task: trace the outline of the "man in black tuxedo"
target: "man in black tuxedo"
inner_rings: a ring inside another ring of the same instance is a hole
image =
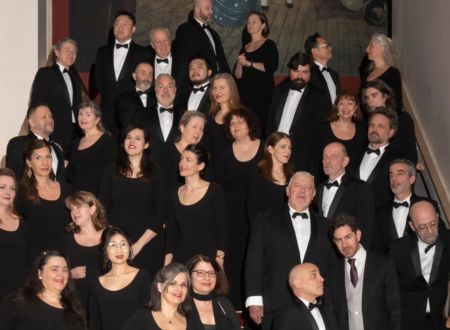
[[[332,49],[331,45],[323,36],[316,32],[316,33],[306,38],[304,45],[305,52],[312,58],[314,62],[311,68],[311,83],[323,90],[327,91],[329,96],[329,109],[333,105],[336,98],[340,91],[340,82],[338,74],[333,70],[327,66],[332,57]]]
[[[56,61],[52,66],[40,68],[36,75],[32,86],[30,104],[33,107],[38,104],[44,103],[48,105],[52,113],[55,126],[50,138],[56,142],[67,152],[71,149],[73,141],[77,138],[77,128],[76,121],[78,110],[78,106],[82,101],[82,93],[85,89],[83,84],[76,70],[73,66],[77,56],[77,45],[75,41],[69,38],[65,38],[58,41],[54,47],[54,52],[56,57]],[[70,156],[66,154],[67,159]]]
[[[333,315],[326,310],[318,299],[323,295],[324,289],[324,281],[317,266],[311,263],[304,263],[294,267],[289,274],[289,285],[294,295],[292,304],[283,309],[279,316],[274,321],[273,330],[296,330],[300,329],[305,330],[332,330],[337,329]]]
[[[288,198],[288,205],[260,213],[256,218],[249,242],[247,253],[245,269],[246,289],[247,296],[246,305],[249,309],[250,316],[254,322],[258,324],[262,323],[262,329],[271,329],[273,318],[277,316],[281,309],[292,302],[288,285],[288,275],[292,267],[300,263],[309,262],[316,264],[322,274],[326,275],[330,266],[335,260],[335,256],[330,244],[327,234],[327,220],[313,212],[309,207],[315,194],[314,177],[307,172],[297,172],[291,178],[286,190]]]
[[[135,88],[117,96],[115,103],[115,109],[116,121],[120,132],[123,132],[128,125],[133,122],[133,120],[138,113],[144,111],[149,111],[156,106],[155,93],[152,85],[153,81],[153,68],[151,64],[147,62],[140,62],[137,66],[132,75],[135,82]]]
[[[150,31],[150,44],[154,51],[154,53],[150,62],[154,69],[154,75],[155,79],[162,73],[168,74],[172,76],[176,79],[175,70],[174,70],[177,66],[175,58],[172,52],[172,43],[170,35],[170,31],[164,27],[158,27],[160,28],[155,28]]]
[[[63,151],[59,145],[48,139],[54,130],[54,123],[52,113],[47,105],[43,104],[38,104],[37,106],[29,108],[27,112],[27,119],[29,131],[29,135],[14,137],[8,143],[6,157],[6,167],[10,168],[15,174],[18,179],[22,177],[24,169],[25,153],[29,143],[36,139],[42,139],[47,141],[51,144],[52,164],[52,169],[58,181],[63,182],[65,181],[65,172],[64,155]]]
[[[367,251],[360,242],[362,234],[355,217],[343,213],[335,216],[331,222],[330,233],[337,248],[344,258],[333,267],[326,288],[326,302],[332,307],[339,329],[344,330],[401,330],[401,305],[400,290],[396,270],[392,259],[375,252]]]
[[[210,80],[212,72],[208,63],[204,57],[196,56],[190,61],[189,66],[189,77],[191,85],[188,96],[184,108],[190,111],[196,110],[201,112],[207,116],[211,107],[211,103],[209,94],[210,90]]]
[[[191,58],[200,55],[204,57],[209,63],[214,74],[219,72],[221,73],[225,72],[230,73],[230,69],[222,45],[219,35],[209,24],[212,20],[213,13],[212,0],[193,0],[194,6],[192,13],[189,16],[188,21],[180,25],[177,29],[174,44],[174,52],[177,57],[177,83],[184,87],[189,85],[188,72],[188,64]]]
[[[151,51],[149,47],[145,47],[135,44],[132,40],[135,29],[136,19],[132,13],[125,11],[120,11],[115,15],[113,32],[115,38],[115,42],[102,47],[98,51],[96,56],[95,71],[95,83],[96,87],[101,94],[101,108],[103,115],[103,124],[115,137],[118,133],[118,129],[115,121],[114,108],[114,103],[117,95],[133,89],[135,85],[132,74],[138,64],[142,62],[148,62],[151,58]]]
[[[409,224],[415,235],[409,235],[391,243],[389,253],[393,258],[397,269],[402,297],[402,329],[428,330],[429,329],[436,330],[444,328],[443,310],[446,298],[448,278],[450,270],[450,232],[445,229],[439,229],[439,215],[433,204],[428,201],[420,201],[413,204],[410,209],[410,219]]]
[[[367,149],[363,151],[360,155],[356,157],[354,172],[354,176],[370,184],[374,194],[374,203],[376,208],[391,200],[392,196],[389,184],[389,166],[391,161],[399,156],[399,152],[390,146],[389,142],[396,132],[397,126],[397,117],[396,113],[385,108],[377,108],[371,112],[369,119],[368,134],[369,143]]]
[[[372,191],[369,184],[361,180],[352,177],[351,174],[346,172],[346,168],[349,162],[349,158],[345,146],[337,141],[329,144],[324,148],[322,160],[324,172],[328,177],[327,182],[320,184],[318,189],[317,200],[318,214],[331,220],[336,215],[342,213],[346,213],[355,217],[358,221],[363,234],[362,239],[362,243],[367,250],[372,250],[375,233],[375,211]]]
[[[318,173],[318,159],[314,141],[314,132],[318,129],[318,125],[325,120],[326,115],[330,108],[327,99],[327,93],[310,83],[310,75],[311,59],[304,53],[296,53],[291,58],[288,64],[289,70],[289,77],[276,87],[273,96],[266,125],[266,134],[267,136],[276,131],[280,131],[290,135],[292,142],[292,153],[291,158],[294,164],[295,170],[305,170],[314,174]]]

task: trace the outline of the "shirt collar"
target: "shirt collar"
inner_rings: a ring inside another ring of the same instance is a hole
[[[58,65],[60,71],[63,73],[64,69],[66,69],[63,65],[58,62],[55,63]]]
[[[394,198],[394,201],[400,203],[407,201],[408,203],[409,204],[410,204],[410,200],[412,195],[412,192],[408,197],[403,200],[399,200],[396,198]]]
[[[120,42],[116,39],[115,40],[115,44],[119,44],[123,45],[127,44],[129,45],[131,43],[132,39],[129,39],[122,43]]]
[[[332,182],[337,181],[339,184],[340,185],[342,181],[342,179],[345,174],[345,169],[344,172],[334,180],[333,181],[329,180],[327,181],[331,183]]]
[[[362,245],[363,244],[359,243],[359,247],[358,250],[352,258],[350,258],[351,259],[355,259],[358,262],[363,262],[361,261],[365,260],[367,252],[366,251]],[[346,257],[347,262],[350,259]]]
[[[298,211],[294,209],[288,204],[289,210],[289,212],[292,219],[292,216],[294,212],[298,212],[300,211]],[[308,215],[308,219],[312,218],[310,217],[310,213],[309,208],[307,208],[299,213],[306,213]]]
[[[162,60],[165,59],[171,60],[172,56],[171,52],[167,57],[163,58],[164,57],[160,57],[157,55],[155,55],[155,58],[158,59]]]
[[[380,152],[380,156],[382,155],[389,144],[390,143],[386,143],[386,144],[380,147],[379,148]],[[368,148],[371,149],[369,144]]]

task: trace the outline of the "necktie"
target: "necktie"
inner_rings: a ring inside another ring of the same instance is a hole
[[[327,189],[329,189],[334,186],[337,187],[339,187],[339,185],[338,181],[334,181],[332,182],[328,182],[324,184]]]
[[[434,245],[435,246],[436,243],[435,243],[428,245],[425,249],[424,251],[426,255]]]
[[[348,261],[351,267],[350,271],[350,275],[351,283],[352,283],[354,287],[356,287],[358,280],[358,275],[357,270],[355,264],[356,259],[352,258],[350,259],[348,259]]]
[[[367,155],[368,154],[374,153],[379,156],[380,154],[380,149],[373,149],[367,148],[366,151]]]
[[[164,59],[156,58],[156,62],[159,64],[160,63],[164,63],[168,64],[169,62],[170,61],[166,58]]]
[[[321,301],[319,300],[317,300],[316,303],[312,303],[310,302],[308,306],[309,311],[314,310],[312,309],[317,308],[321,305]]]
[[[116,49],[118,49],[123,48],[128,49],[129,45],[127,44],[117,44],[116,42]]]
[[[294,212],[292,215],[293,219],[294,219],[298,216],[299,216],[303,219],[308,219],[308,214],[304,212],[300,213],[301,212]]]
[[[173,113],[173,107],[168,108],[160,107],[159,109],[160,113],[162,113],[166,111],[170,113]]]
[[[194,94],[200,91],[203,92],[209,87],[209,84],[202,86],[198,88],[193,87],[192,92],[193,90]]]
[[[403,207],[409,208],[409,205],[407,201],[401,202],[402,203],[396,202],[394,201],[392,204],[394,208]]]
[[[137,90],[137,94],[140,96],[144,94],[148,95],[149,93],[149,89],[148,89],[145,91]]]

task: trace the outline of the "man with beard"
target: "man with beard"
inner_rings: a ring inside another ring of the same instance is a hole
[[[184,104],[183,108],[187,109],[189,111],[199,111],[206,115],[209,113],[211,105],[209,94],[210,80],[212,73],[212,71],[206,59],[200,56],[196,56],[190,61],[188,71],[189,69],[189,78],[192,85],[190,92],[187,99]]]
[[[304,53],[295,53],[288,62],[289,73],[289,77],[276,87],[274,93],[266,125],[266,137],[275,131],[283,132],[291,136],[292,144],[292,159],[296,170],[305,170],[311,173],[317,177],[318,169],[318,158],[314,149],[313,138],[319,124],[324,120],[329,109],[328,104],[329,100],[328,92],[322,90],[309,83],[311,75],[310,70],[312,64],[309,56]]]
[[[406,236],[392,243],[389,252],[395,262],[399,279],[402,298],[402,329],[426,330],[431,329],[436,330],[444,328],[443,312],[447,291],[448,275],[450,271],[450,234],[448,230],[439,228],[439,215],[433,204],[428,201],[419,201],[411,206],[409,226],[415,234]]]
[[[371,184],[374,195],[374,204],[376,208],[393,199],[389,184],[389,165],[391,161],[399,157],[399,152],[390,146],[389,142],[396,132],[397,126],[397,116],[395,112],[380,107],[372,111],[369,118],[368,135],[369,145],[356,159],[354,172],[354,176]]]

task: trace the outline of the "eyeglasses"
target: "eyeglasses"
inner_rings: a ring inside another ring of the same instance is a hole
[[[193,270],[192,273],[196,273],[199,278],[206,278],[208,276],[210,278],[216,278],[217,274],[218,273],[214,270],[210,271],[200,270]]]
[[[331,46],[331,44],[329,43],[323,43],[325,44],[316,45],[315,49],[316,48],[320,48],[318,49],[323,48],[330,48]]]
[[[109,242],[107,246],[108,248],[113,249],[128,249],[129,247],[128,242],[124,241],[120,241],[122,242]]]
[[[187,290],[189,287],[189,283],[187,282],[182,282],[172,281],[168,283],[167,282],[167,286],[171,288],[171,289],[175,289],[178,288],[182,290],[185,289]]]
[[[423,232],[428,230],[432,230],[436,227],[438,223],[437,220],[433,220],[427,224],[415,225],[415,227],[418,231]]]

